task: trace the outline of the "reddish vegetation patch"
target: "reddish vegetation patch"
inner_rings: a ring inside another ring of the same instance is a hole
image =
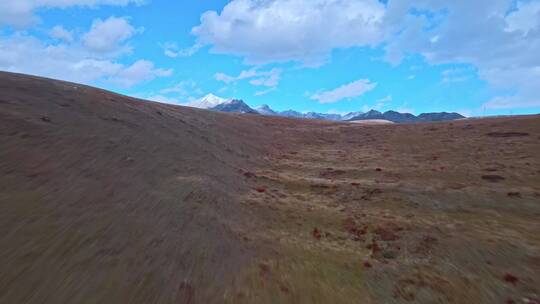
[[[518,192],[508,192],[507,195],[509,197],[513,197],[520,198],[521,196],[522,195]]]
[[[503,279],[504,281],[515,285],[519,280],[518,278],[511,274],[508,273],[504,275]]]
[[[434,237],[428,235],[423,237],[415,249],[414,252],[418,254],[425,255],[429,253],[438,242],[438,239]]]
[[[314,228],[314,230],[312,232],[313,237],[319,240],[322,236],[321,232],[318,228]]]
[[[519,132],[492,132],[485,135],[487,135],[487,136],[500,138],[513,137],[522,137],[529,136],[529,133]]]
[[[368,226],[367,225],[363,225],[361,229],[356,223],[354,219],[349,217],[350,218],[345,219],[343,223],[345,230],[355,237],[356,240],[358,240],[364,235],[367,233]]]
[[[256,188],[256,191],[260,193],[262,193],[266,192],[266,188],[262,187],[258,187],[260,188]]]
[[[356,187],[360,186],[360,183],[354,182],[353,183],[352,181],[351,186],[355,186]]]
[[[373,257],[380,252],[381,252],[382,249],[381,248],[375,240],[372,240],[372,243],[366,246],[366,249],[368,249],[372,251],[372,252],[371,256]]]
[[[264,263],[260,263],[259,265],[260,273],[261,276],[268,276],[270,272],[270,266],[268,264]]]
[[[376,233],[380,238],[381,240],[386,241],[394,241],[400,238],[393,232],[389,229],[381,227],[378,228],[374,230],[375,235]]]
[[[364,267],[367,268],[372,268],[372,266],[369,262],[365,261],[363,264]]]
[[[383,170],[381,168],[377,168],[375,169],[377,172],[381,172]]]
[[[500,181],[505,180],[505,178],[501,176],[497,175],[483,175],[482,178],[483,179],[489,182],[491,182],[495,183]]]

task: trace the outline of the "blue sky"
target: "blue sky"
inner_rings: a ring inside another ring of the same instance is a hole
[[[433,111],[456,111],[469,116],[540,113],[540,20],[540,1],[490,0],[460,0],[448,1],[426,0],[231,0],[169,1],[159,0],[3,0],[0,4],[0,70],[27,73],[89,84],[129,95],[165,102],[182,104],[210,93],[227,98],[240,98],[253,107],[266,103],[277,110],[311,111],[337,113],[375,109],[419,113]]]

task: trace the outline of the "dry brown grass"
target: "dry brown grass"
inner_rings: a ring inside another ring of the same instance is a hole
[[[218,113],[141,101],[83,86],[3,72],[0,76],[0,144],[0,303],[501,303],[539,300],[540,270],[540,118],[536,116],[457,121],[448,123],[376,126]]]

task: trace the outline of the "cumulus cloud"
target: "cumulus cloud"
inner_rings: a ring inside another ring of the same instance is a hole
[[[183,80],[173,86],[166,88],[161,90],[160,93],[164,94],[168,94],[173,93],[181,95],[187,95],[191,92],[194,91],[202,94],[202,91],[197,87],[197,83],[195,81],[191,80]]]
[[[333,90],[326,91],[312,95],[311,99],[319,101],[321,103],[333,103],[344,99],[356,97],[360,96],[374,89],[378,84],[372,82],[367,79],[361,79],[341,86]]]
[[[356,46],[371,46],[382,41],[381,25],[384,14],[384,5],[377,0],[275,0],[269,1],[247,0],[233,0],[226,5],[220,13],[209,11],[202,15],[200,25],[192,29],[192,33],[198,38],[198,43],[212,45],[212,52],[245,56],[247,63],[258,63],[298,61],[308,65],[319,65],[326,61],[332,49]]]
[[[111,52],[117,52],[122,48],[122,44],[136,33],[138,31],[132,26],[131,26],[126,18],[109,17],[107,20],[95,19],[89,31],[83,35],[82,40],[85,47],[92,51],[104,53]]]
[[[540,2],[531,1],[533,2],[518,2],[516,10],[512,12],[505,18],[507,26],[506,30],[510,32],[519,31],[526,35],[530,31],[538,28],[540,24]]]
[[[374,104],[370,105],[367,104],[363,105],[362,110],[363,112],[367,112],[371,110],[383,111],[381,110],[386,107],[387,107],[392,103],[393,99],[394,98],[390,95],[386,95],[388,96],[376,100]],[[399,112],[405,108],[401,107],[398,111]]]
[[[94,7],[102,5],[123,6],[130,4],[143,5],[146,1],[144,0],[2,0],[0,3],[0,25],[5,25],[14,26],[20,28],[28,26],[40,20],[34,14],[35,10],[42,8],[66,8],[78,6]]]
[[[232,0],[220,12],[208,11],[202,15],[200,24],[191,30],[200,45],[210,45],[213,52],[242,56],[248,64],[258,64],[293,61],[316,66],[326,62],[333,49],[353,47],[384,47],[387,62],[397,65],[407,56],[421,54],[431,65],[448,64],[458,64],[471,65],[477,74],[497,91],[502,87],[507,88],[509,83],[502,84],[489,72],[494,70],[516,76],[510,82],[515,93],[512,99],[505,97],[510,105],[513,100],[516,107],[528,107],[532,102],[514,102],[521,99],[531,99],[531,95],[540,96],[540,92],[532,95],[529,89],[539,82],[536,70],[540,65],[540,22],[540,0],[523,1],[509,0],[457,0],[449,1],[427,0],[391,0],[385,1],[365,0]],[[467,75],[455,75],[443,75],[446,83],[466,80]],[[224,80],[234,81],[232,78],[223,77]]]
[[[519,108],[525,108],[540,107],[540,99],[536,96],[511,95],[510,95],[508,96],[497,96],[485,103],[483,106],[485,109],[496,110],[510,109]]]
[[[152,62],[140,60],[130,65],[125,65],[89,52],[85,48],[81,48],[74,45],[56,44],[48,44],[32,36],[19,34],[13,36],[5,37],[0,36],[0,70],[24,73],[82,83],[91,84],[97,81],[104,81],[126,87],[130,87],[142,82],[151,80],[157,77],[165,77],[171,75],[172,71],[154,67]]]
[[[52,28],[49,32],[49,36],[54,39],[70,43],[74,41],[73,34],[72,32],[65,29],[62,26],[58,25]]]
[[[120,70],[116,74],[109,77],[111,81],[119,84],[124,87],[131,87],[139,83],[152,80],[158,77],[166,77],[172,75],[172,70],[168,69],[164,69],[156,68],[152,62],[145,60],[138,60],[130,66],[124,68]]]
[[[198,44],[196,44],[188,48],[181,49],[174,43],[169,42],[167,43],[166,43],[162,46],[164,50],[164,55],[171,58],[184,57],[189,57],[196,53],[201,47],[202,49],[202,45]]]
[[[410,0],[390,0],[386,8],[385,27],[387,58],[394,63],[399,63],[401,59],[409,54],[421,54],[431,64],[459,63],[472,65],[477,71],[480,78],[486,81],[495,89],[508,89],[514,91],[514,94],[495,97],[485,105],[492,107],[526,107],[537,106],[539,93],[533,93],[533,88],[540,84],[540,76],[538,72],[540,65],[540,35],[540,0],[520,2],[514,7],[515,0],[480,0],[476,1],[460,0],[442,2],[433,0],[414,1]],[[460,77],[449,77],[448,80],[459,80]]]
[[[217,80],[223,82],[227,84],[235,82],[246,79],[252,79],[248,82],[254,86],[262,86],[274,88],[279,84],[280,79],[282,70],[277,68],[272,69],[267,71],[259,71],[258,68],[251,68],[253,69],[243,71],[237,76],[232,76],[222,73],[216,73],[213,77]]]
[[[487,109],[504,109],[540,107],[540,96],[538,92],[540,85],[540,66],[532,66],[530,67],[514,67],[510,69],[506,68],[491,68],[482,70],[480,75],[490,83],[499,88],[515,92],[504,95],[496,96],[482,106]]]
[[[277,88],[275,87],[271,87],[271,88],[264,90],[260,90],[255,92],[254,95],[257,96],[262,96],[270,93],[277,90]]]

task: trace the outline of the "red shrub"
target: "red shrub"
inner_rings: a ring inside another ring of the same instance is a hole
[[[515,285],[519,280],[518,278],[511,274],[507,273],[503,278],[505,282],[507,282]]]
[[[314,230],[312,232],[313,237],[319,240],[322,236],[321,232],[318,228],[314,228]]]

